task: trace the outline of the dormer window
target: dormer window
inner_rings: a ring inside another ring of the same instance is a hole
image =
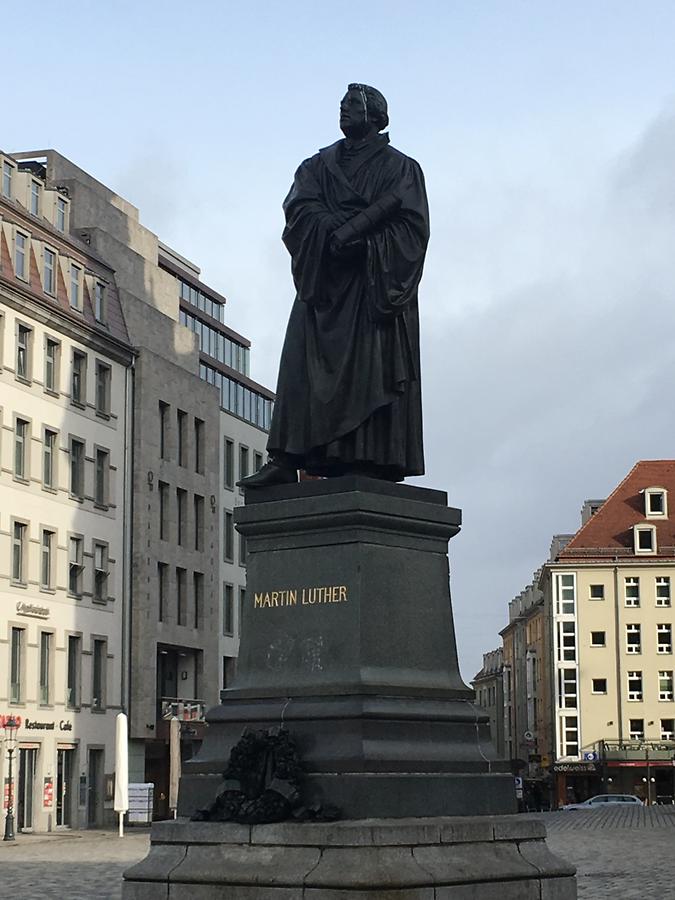
[[[648,518],[667,518],[667,493],[664,488],[656,487],[651,487],[644,490],[645,502],[645,516]]]
[[[14,170],[14,166],[6,160],[3,160],[2,165],[2,195],[11,200],[13,192],[12,185]]]
[[[656,535],[656,530],[654,526],[650,525],[636,525],[634,528],[634,549],[636,554],[655,554],[657,550]]]

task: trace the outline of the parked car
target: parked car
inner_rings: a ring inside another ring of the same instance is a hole
[[[633,805],[644,805],[643,801],[638,797],[634,795],[616,794],[602,794],[590,798],[582,802],[566,804],[559,808],[563,810],[598,809],[612,804]]]

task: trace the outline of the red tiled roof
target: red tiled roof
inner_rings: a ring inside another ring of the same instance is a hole
[[[585,559],[632,556],[646,561],[665,556],[672,558],[675,554],[675,460],[647,460],[638,462],[600,508],[576,534],[559,555],[559,560]],[[653,554],[634,554],[634,526],[639,524],[646,524],[655,526],[657,539],[657,552]],[[644,490],[653,487],[664,488],[667,492],[667,518],[646,517]]]

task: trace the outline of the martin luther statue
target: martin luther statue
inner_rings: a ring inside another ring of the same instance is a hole
[[[268,443],[269,461],[259,472],[242,480],[243,487],[252,488],[297,481],[298,468],[315,475],[332,476],[356,473],[393,481],[424,473],[417,294],[429,235],[429,216],[423,174],[417,162],[390,146],[388,135],[380,132],[388,125],[387,102],[381,93],[368,85],[350,84],[340,106],[340,127],[345,137],[300,164],[284,206],[286,225],[282,238],[292,258],[292,272],[297,294],[289,320],[281,358],[276,400]]]

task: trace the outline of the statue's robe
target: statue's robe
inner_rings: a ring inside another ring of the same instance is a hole
[[[357,468],[393,480],[424,473],[419,348],[418,291],[429,233],[428,208],[423,175],[418,163],[389,146],[387,134],[379,136],[355,149],[342,139],[301,164],[283,206],[287,222],[282,238],[292,257],[292,271],[297,293],[289,321],[281,357],[277,394],[268,443],[269,456],[317,475],[334,475]],[[347,259],[330,253],[330,239],[338,227],[380,199],[392,194],[401,200],[398,210],[368,233],[362,251]]]

